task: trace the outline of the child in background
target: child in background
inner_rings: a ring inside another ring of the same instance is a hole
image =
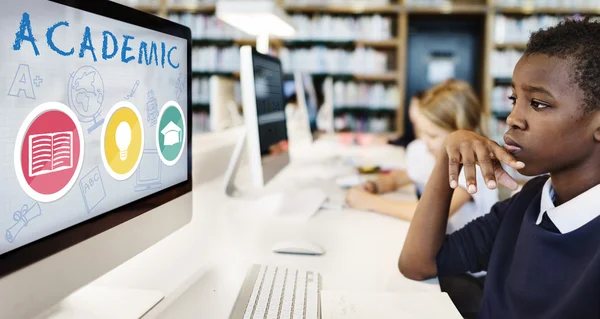
[[[428,90],[417,104],[419,112],[415,114],[415,122],[420,138],[412,142],[407,148],[406,154],[407,162],[407,170],[380,176],[378,180],[350,190],[347,195],[347,201],[350,206],[357,209],[368,210],[411,221],[417,205],[417,201],[399,201],[380,196],[378,194],[390,192],[414,182],[418,190],[422,190],[427,182],[435,164],[435,159],[432,154],[438,153],[446,136],[457,130],[468,130],[485,135],[489,112],[478,100],[470,85],[464,81],[454,80],[448,80]],[[447,231],[452,232],[460,228],[470,221],[488,212],[492,205],[496,203],[498,199],[497,190],[487,190],[472,195],[467,192],[466,181],[462,179],[458,182],[460,186],[454,194],[450,211],[450,218]]]
[[[504,138],[504,149],[489,139],[468,131],[458,131],[447,136],[437,156],[436,164],[413,219],[398,264],[400,270],[406,277],[417,280],[487,270],[479,318],[600,318],[600,205],[600,82],[600,23],[586,21],[569,20],[551,28],[533,33],[524,53],[513,72],[511,100],[514,106],[507,120],[509,129]],[[489,213],[450,235],[445,234],[451,200],[460,175],[465,175],[470,195],[487,188],[495,189],[499,183],[516,190],[518,184],[503,170],[500,161],[527,176],[539,176],[528,182],[518,194],[493,206]],[[477,164],[486,178],[482,182],[475,178]]]
[[[418,104],[420,100],[423,96],[425,92],[419,91],[412,96],[409,106],[408,112],[410,124],[412,125],[412,129],[406,129],[404,135],[398,138],[390,140],[385,139],[385,143],[393,145],[406,147],[414,140],[419,138],[418,128],[416,127],[416,123],[419,111],[418,108]]]

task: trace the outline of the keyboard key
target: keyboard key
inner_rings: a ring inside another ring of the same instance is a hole
[[[293,319],[304,319],[305,296],[306,286],[306,277],[307,273],[303,271],[298,271],[294,300]]]
[[[264,318],[266,311],[267,305],[270,297],[270,293],[277,268],[275,267],[268,267],[266,271],[265,275],[260,292],[258,302],[255,308],[255,313],[253,318]]]
[[[275,318],[279,315],[279,311],[281,299],[287,272],[285,268],[278,268],[275,280],[271,294],[271,297],[268,308],[268,317],[276,316]]]
[[[286,279],[283,298],[280,317],[282,319],[290,319],[292,315],[291,311],[292,311],[296,280],[297,270],[288,270],[287,274]]]
[[[307,282],[306,295],[306,319],[318,319],[318,308],[319,294],[318,277],[311,273]]]
[[[265,272],[267,267],[263,265],[260,268],[259,272],[250,297],[249,302],[246,309],[244,319],[250,319],[255,306],[258,295],[263,279]]]

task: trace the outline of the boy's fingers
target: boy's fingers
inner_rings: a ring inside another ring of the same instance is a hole
[[[466,144],[462,146],[460,150],[465,178],[466,179],[467,191],[471,194],[477,193],[476,172],[475,154],[471,145],[470,144]]]
[[[503,185],[509,189],[514,191],[518,188],[518,184],[514,179],[514,178],[507,173],[498,161],[495,165],[494,173],[498,182]]]
[[[514,156],[512,154],[502,147],[495,143],[490,143],[491,147],[491,149],[495,155],[496,158],[500,161],[510,166],[515,169],[521,169],[525,167],[524,163],[516,160]]]
[[[458,178],[460,167],[461,155],[457,148],[449,148],[447,150],[449,166],[449,179],[450,187],[454,189],[458,186]]]
[[[480,168],[486,183],[487,189],[496,189],[497,185],[496,179],[494,173],[494,165],[492,160],[489,155],[490,153],[488,148],[484,144],[476,143],[475,142],[474,147],[477,158],[477,163]]]

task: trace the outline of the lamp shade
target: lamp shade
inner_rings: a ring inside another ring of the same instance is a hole
[[[254,36],[271,35],[279,37],[290,37],[295,34],[295,30],[288,15],[273,1],[262,1],[218,1],[216,7],[216,16],[221,20],[228,24],[241,30],[242,31]]]

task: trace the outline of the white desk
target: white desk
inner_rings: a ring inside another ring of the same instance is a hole
[[[408,223],[381,215],[350,210],[338,211],[322,211],[306,222],[295,222],[274,217],[263,212],[263,208],[238,200],[227,198],[222,191],[222,178],[195,187],[193,191],[194,211],[191,223],[100,279],[93,284],[160,290],[166,295],[165,299],[143,318],[227,318],[232,308],[246,273],[252,263],[275,265],[315,270],[323,275],[323,289],[356,290],[386,292],[439,291],[438,281],[416,282],[404,278],[397,269],[397,261],[408,227]],[[271,246],[280,240],[305,239],[321,244],[327,251],[323,256],[298,256],[271,253]],[[325,139],[315,146],[323,158],[331,157],[325,152],[356,152],[356,150],[335,148]],[[272,181],[275,187],[295,182],[285,176],[296,176],[293,167]],[[202,156],[197,151],[193,156]],[[373,151],[383,152],[381,148]]]

